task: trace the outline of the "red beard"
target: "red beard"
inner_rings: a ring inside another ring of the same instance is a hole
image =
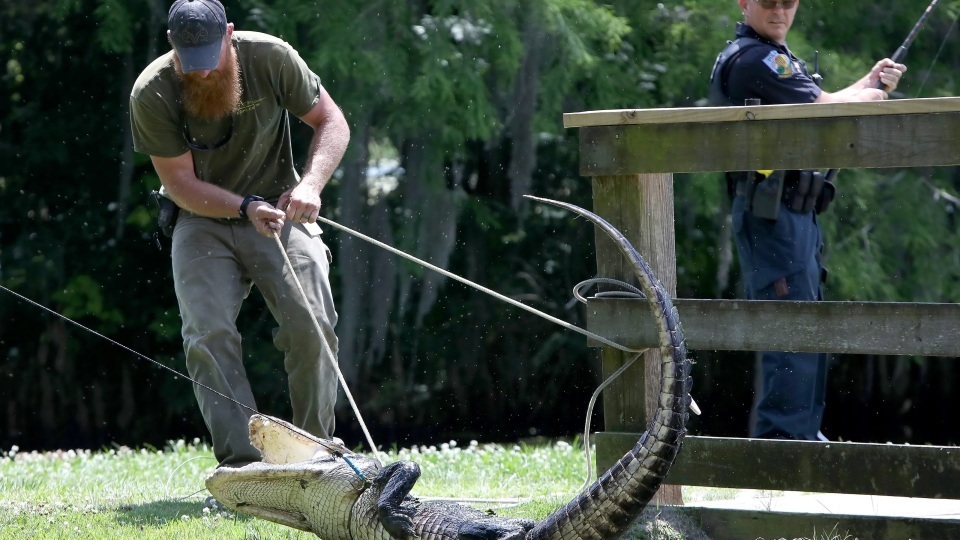
[[[179,58],[174,54],[174,67],[181,81],[181,94],[183,105],[189,116],[206,120],[214,120],[226,117],[236,112],[239,106],[242,94],[239,63],[234,49],[230,45],[224,67],[213,70],[205,77],[201,77],[199,72],[183,73]]]

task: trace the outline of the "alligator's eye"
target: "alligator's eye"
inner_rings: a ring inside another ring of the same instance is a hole
[[[309,484],[306,480],[301,479],[299,482],[300,484],[301,489],[303,489],[305,490]]]

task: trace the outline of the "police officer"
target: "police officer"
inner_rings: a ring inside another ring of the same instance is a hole
[[[820,259],[822,240],[816,214],[825,210],[833,195],[833,185],[817,171],[753,171],[726,174],[732,197],[732,221],[747,299],[822,301],[822,280],[825,275]],[[882,100],[895,88],[906,67],[889,59],[880,60],[866,75],[845,89],[832,93],[823,91],[804,63],[788,49],[786,37],[798,9],[799,0],[737,0],[745,20],[736,27],[736,39],[719,54],[711,76],[710,102],[715,105],[818,103]],[[761,387],[754,404],[755,420],[750,427],[750,437],[807,440],[825,440],[820,430],[825,403],[826,355],[813,353],[762,352],[760,362]]]

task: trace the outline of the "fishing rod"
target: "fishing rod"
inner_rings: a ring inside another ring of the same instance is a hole
[[[260,414],[258,410],[243,403],[170,367],[131,348],[64,315],[8,288],[0,284],[0,289],[9,293],[17,298],[78,327],[120,348],[165,370],[223,398],[253,413]],[[331,441],[321,439],[320,445],[332,452],[343,452],[346,448]]]
[[[938,4],[940,0],[932,0],[911,30],[903,42],[890,57],[893,62],[900,63],[905,57],[909,48],[929,18],[931,14]],[[837,175],[840,169],[828,169],[824,174],[824,181],[831,182]],[[879,79],[875,84],[875,88],[880,89],[885,89],[886,85]]]
[[[259,411],[232,398],[212,388],[192,379],[188,376],[166,365],[104,335],[62,314],[8,288],[0,284],[0,289],[5,291],[25,302],[41,309],[94,335],[101,338],[122,349],[154,364],[159,367],[164,369],[228,400],[254,413],[259,413]]]
[[[939,2],[939,0],[933,0],[925,10],[904,41],[893,54],[890,58],[895,62],[898,63],[905,57],[908,50],[912,43],[915,39],[933,11]]]

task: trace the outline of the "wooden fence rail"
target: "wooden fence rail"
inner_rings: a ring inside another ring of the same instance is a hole
[[[899,303],[893,302],[810,302],[676,299],[675,303],[684,327],[687,345],[692,350],[778,351],[931,356],[955,357],[960,349],[960,304]],[[634,348],[658,346],[656,330],[646,301],[626,299],[590,299],[587,308],[587,329],[618,344]],[[591,340],[591,346],[600,346]]]
[[[593,181],[594,211],[615,226],[642,253],[669,293],[677,293],[672,173],[807,168],[858,168],[946,166],[960,164],[960,98],[935,98],[884,102],[582,112],[563,115],[565,126],[580,129],[580,171]],[[668,480],[670,484],[960,500],[960,449],[947,447],[689,437]],[[767,350],[960,357],[960,304],[936,304],[852,302],[786,302],[677,299],[676,303],[690,350]],[[810,526],[829,529],[831,523],[861,538],[960,538],[960,519],[849,516],[827,509],[819,515],[703,508],[700,515],[704,528],[722,538],[790,537],[811,535]],[[598,469],[604,470],[634,444],[653,410],[659,377],[658,351],[647,352],[644,370],[628,370],[604,395],[605,432],[596,434]],[[643,300],[591,299],[587,304],[588,329],[623,345],[640,348],[657,344],[653,325]],[[603,234],[596,235],[598,275],[627,280],[634,279],[618,251]],[[622,365],[627,355],[613,348],[602,347],[602,367],[605,378]],[[665,485],[662,502],[679,501],[679,488]]]

